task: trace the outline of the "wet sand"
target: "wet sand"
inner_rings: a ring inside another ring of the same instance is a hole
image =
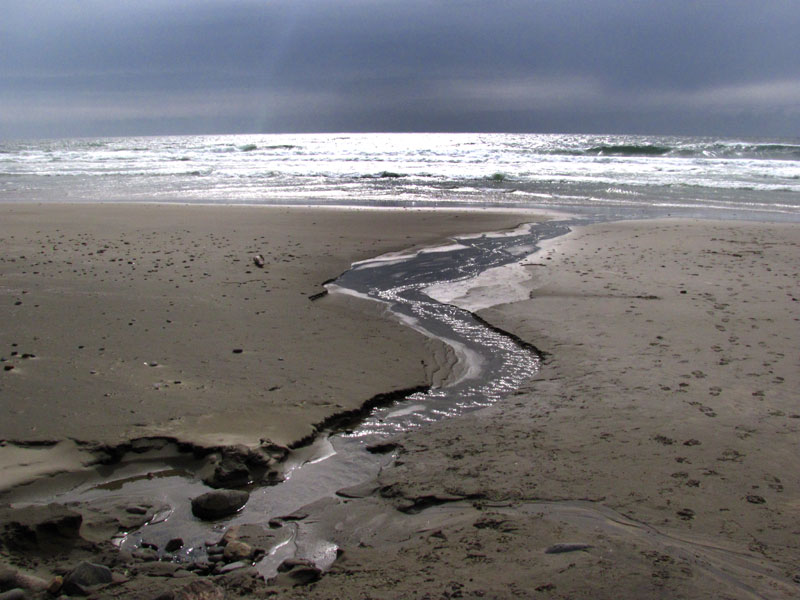
[[[115,205],[58,205],[0,205],[0,297],[3,325],[0,335],[0,392],[1,488],[90,459],[79,450],[103,448],[112,457],[124,442],[158,435],[196,446],[291,444],[313,433],[315,424],[336,413],[357,408],[374,395],[429,384],[439,369],[437,345],[383,315],[376,304],[332,295],[312,302],[310,297],[324,290],[320,284],[346,270],[352,262],[412,246],[441,242],[449,234],[509,228],[532,218],[528,215],[482,211],[349,210],[235,206]],[[263,269],[252,261],[256,254],[264,255]]]
[[[530,384],[496,406],[403,437],[398,463],[382,473],[371,497],[341,501],[318,512],[350,522],[349,535],[338,534],[330,523],[327,535],[342,540],[344,555],[305,598],[373,597],[378,598],[794,598],[800,594],[799,481],[800,408],[797,402],[800,377],[797,348],[800,331],[800,230],[797,226],[675,220],[593,225],[548,243],[530,262],[530,300],[479,311],[487,321],[532,343],[546,353],[543,369]]]

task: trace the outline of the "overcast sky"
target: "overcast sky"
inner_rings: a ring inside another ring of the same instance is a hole
[[[365,131],[496,131],[800,136],[800,0],[280,0],[3,0],[0,25],[0,138],[195,133]]]

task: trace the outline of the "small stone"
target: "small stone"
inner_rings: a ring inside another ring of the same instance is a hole
[[[227,563],[228,562],[242,561],[249,559],[253,554],[253,549],[249,544],[238,541],[230,541],[225,547],[223,555]]]
[[[47,588],[47,592],[54,596],[58,594],[61,589],[63,585],[63,581],[64,581],[62,576],[54,576],[48,584]]]
[[[4,592],[0,594],[0,600],[27,600],[27,596],[24,590],[20,588],[15,588]]]
[[[690,520],[694,518],[695,514],[694,510],[687,508],[685,508],[678,511],[677,510],[677,514],[681,519],[686,520]]]
[[[132,552],[132,557],[137,560],[145,562],[156,561],[159,559],[158,552],[150,548],[140,548]]]
[[[766,499],[761,496],[753,494],[746,496],[746,500],[750,503],[757,504],[762,504],[766,503]]]
[[[222,574],[247,567],[250,563],[242,561],[238,561],[236,562],[230,563],[223,566],[219,569],[219,573]]]
[[[302,559],[286,559],[278,568],[279,575],[269,582],[285,586],[301,586],[318,581],[321,577],[322,572],[309,561]]]
[[[165,550],[168,552],[174,552],[183,547],[184,543],[181,538],[173,538],[166,543]]]
[[[237,540],[241,529],[241,525],[233,525],[227,529],[220,540],[220,544],[224,545]]]
[[[203,471],[211,470],[206,475],[202,477],[203,482],[210,487],[217,488],[238,487],[246,485],[251,482],[252,478],[251,474],[247,466],[239,456],[235,455],[224,456],[217,464],[209,464]]]
[[[239,348],[236,348],[232,350],[232,353],[236,354],[240,354],[243,353],[243,349]]]
[[[245,491],[220,489],[209,492],[195,498],[191,501],[192,513],[197,517],[206,520],[212,520],[231,515],[237,512],[246,504],[249,499],[249,493]]]
[[[106,566],[84,561],[69,573],[63,583],[62,590],[69,595],[86,595],[86,588],[103,584],[111,583],[113,579],[112,571]]]

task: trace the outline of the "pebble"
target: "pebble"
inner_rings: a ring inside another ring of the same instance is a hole
[[[64,580],[62,590],[69,595],[87,595],[85,588],[97,585],[111,583],[113,579],[112,571],[106,566],[84,561],[71,571]]]
[[[149,548],[142,548],[135,550],[132,554],[133,558],[142,561],[156,561],[159,557],[157,551]]]
[[[179,549],[183,547],[184,543],[182,538],[174,538],[169,540],[165,546],[165,550],[168,552],[174,552]]]
[[[239,561],[231,563],[225,565],[219,569],[219,573],[222,574],[226,573],[243,568],[249,566],[249,563],[244,561]]]
[[[253,554],[253,549],[249,544],[238,541],[230,541],[225,547],[223,555],[226,561],[229,562],[242,561],[250,558]]]
[[[246,504],[249,499],[249,493],[241,490],[231,490],[221,489],[208,492],[191,500],[192,512],[196,517],[206,520],[211,520],[220,518],[234,514],[238,511]]]

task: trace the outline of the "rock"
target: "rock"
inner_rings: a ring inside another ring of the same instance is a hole
[[[223,555],[226,562],[244,561],[245,560],[250,559],[253,554],[253,549],[249,544],[238,541],[230,541],[225,547]]]
[[[264,257],[260,254],[258,254],[253,257],[253,261],[255,265],[259,268],[264,268],[265,264],[265,260]]]
[[[63,584],[62,591],[68,595],[87,595],[87,588],[112,582],[113,578],[112,572],[108,567],[83,561],[65,577]]]
[[[245,491],[221,489],[209,492],[195,498],[191,502],[192,512],[196,517],[206,520],[212,520],[217,519],[231,515],[240,510],[246,504],[249,499],[249,493]]]
[[[322,573],[319,569],[309,561],[304,559],[286,559],[278,568],[278,576],[270,580],[270,583],[285,587],[292,587],[305,585],[320,580]]]
[[[50,594],[54,596],[58,594],[61,589],[63,585],[63,576],[54,576],[48,584],[46,591]]]
[[[65,542],[74,542],[79,540],[79,533],[83,517],[77,512],[57,504],[50,504],[45,506],[31,506],[20,508],[5,508],[0,511],[0,522],[2,526],[0,533],[0,540],[12,550],[46,550],[59,551],[64,550]]]
[[[222,574],[228,573],[235,570],[244,568],[249,566],[249,562],[242,561],[238,561],[227,564],[223,566],[219,569],[219,573]]]
[[[27,598],[26,592],[20,588],[15,588],[4,592],[0,594],[0,600],[26,600]]]
[[[37,576],[25,573],[13,568],[0,563],[0,589],[7,589],[7,590],[19,588],[24,590],[41,591],[47,589],[48,585],[47,581]]]
[[[168,552],[174,552],[178,550],[183,547],[184,543],[181,538],[174,538],[169,540],[165,546],[165,550]]]
[[[135,560],[145,562],[157,561],[159,558],[158,552],[150,548],[140,548],[133,551],[132,556]]]
[[[365,498],[374,495],[379,491],[380,487],[376,482],[372,481],[345,488],[340,489],[336,491],[336,495],[345,498]]]
[[[202,479],[205,484],[213,488],[234,487],[244,486],[251,482],[252,477],[248,468],[242,460],[237,456],[225,456],[215,465],[210,466],[211,472],[204,476]]]
[[[233,525],[226,530],[221,539],[220,542],[221,545],[225,545],[238,539],[241,529],[241,525]]]
[[[752,494],[746,496],[746,500],[750,503],[757,504],[762,504],[766,503],[766,499],[759,495]]]

